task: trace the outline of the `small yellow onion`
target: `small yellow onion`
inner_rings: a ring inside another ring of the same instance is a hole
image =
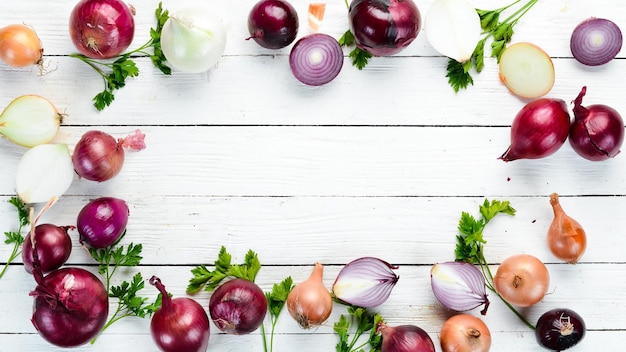
[[[187,7],[172,14],[164,24],[161,36],[161,47],[164,55],[171,66],[180,71],[190,73],[202,73],[215,66],[222,56],[225,49],[227,37],[224,25],[219,17],[207,8],[199,7]]]
[[[330,293],[324,285],[322,280],[323,278],[323,265],[316,262],[314,268],[309,278],[295,286],[289,294],[286,302],[288,310],[290,314],[302,328],[306,329],[320,325],[327,320],[332,311],[332,298]]]
[[[49,142],[56,136],[63,117],[57,110],[55,106],[47,99],[37,95],[23,95],[13,100],[5,109],[0,116],[0,133],[13,142],[24,147],[31,147]]]
[[[66,144],[41,144],[30,149],[25,152],[17,166],[16,179],[16,189],[19,198],[26,204],[47,202],[54,198],[63,195],[69,188],[73,180],[75,174],[69,149]]]
[[[12,24],[0,29],[0,59],[10,66],[15,67],[23,67],[41,64],[43,56],[43,50],[41,42],[35,31],[29,26],[21,24]]]

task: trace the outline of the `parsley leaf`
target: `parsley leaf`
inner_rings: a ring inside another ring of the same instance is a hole
[[[336,352],[364,352],[367,345],[370,346],[369,352],[380,352],[382,344],[382,337],[377,331],[378,325],[384,321],[378,312],[373,314],[366,309],[361,307],[349,306],[347,309],[348,315],[341,315],[339,319],[333,326],[333,330],[337,333],[339,340],[336,346]],[[362,336],[369,332],[368,340],[363,342]],[[352,332],[352,337],[349,336]]]
[[[102,77],[104,84],[104,90],[93,97],[93,105],[99,112],[111,104],[114,100],[114,91],[125,86],[127,78],[139,76],[139,70],[132,58],[133,55],[144,55],[150,57],[153,65],[159,69],[162,73],[167,75],[171,74],[171,69],[165,64],[166,60],[161,49],[161,35],[164,24],[169,17],[169,12],[163,9],[160,2],[155,12],[155,15],[157,23],[156,28],[150,28],[150,40],[138,48],[117,56],[110,60],[103,61],[98,59],[93,59],[81,54],[70,54],[69,56],[79,59],[88,65],[93,69]],[[152,48],[152,53],[147,52],[148,48]]]
[[[268,311],[270,315],[271,327],[269,345],[266,336],[264,324],[261,325],[261,332],[263,339],[264,351],[273,351],[273,340],[275,328],[279,316],[287,300],[289,294],[294,287],[293,281],[291,277],[288,277],[278,284],[274,284],[271,292],[266,292],[266,297],[268,304]]]
[[[354,66],[361,70],[367,65],[369,59],[372,58],[372,54],[368,52],[357,47],[350,51],[349,56],[351,58],[353,66]],[[355,38],[353,34],[350,30],[347,30],[340,38],[338,41],[341,47],[350,47],[355,44]]]
[[[20,198],[14,196],[7,201],[16,208],[18,217],[18,227],[17,231],[10,231],[4,232],[5,238],[4,243],[9,245],[13,243],[13,248],[11,253],[5,264],[0,272],[0,278],[2,278],[8,267],[21,253],[22,245],[24,241],[24,237],[22,234],[23,227],[29,225],[30,221],[30,208],[23,203]]]
[[[503,12],[518,3],[521,0],[516,0],[508,5],[494,10],[489,10],[475,9],[479,16],[484,35],[479,41],[470,59],[466,62],[460,63],[453,59],[449,59],[446,76],[449,84],[456,93],[461,89],[466,89],[469,85],[473,85],[473,80],[469,71],[473,68],[480,74],[484,66],[484,47],[487,40],[491,38],[491,57],[495,57],[498,64],[502,54],[511,40],[514,33],[513,27],[525,13],[529,11],[538,0],[529,0],[522,6],[504,20],[500,21],[500,17]]]
[[[212,272],[204,265],[197,266],[191,270],[193,276],[189,281],[187,288],[187,293],[191,294],[199,292],[203,288],[207,291],[213,291],[225,278],[229,277],[240,278],[254,282],[257,274],[261,267],[261,265],[256,253],[250,249],[245,256],[244,263],[239,265],[231,263],[232,256],[227,252],[225,247],[222,246],[218,255],[218,259],[214,263],[215,268]]]
[[[99,248],[89,248],[89,252],[92,258],[100,264],[98,269],[99,273],[105,276],[105,282],[107,290],[109,292],[112,278],[119,266],[135,266],[139,265],[142,258],[141,254],[142,250],[142,244],[136,244],[130,243],[126,248],[123,246],[113,246],[97,249]]]

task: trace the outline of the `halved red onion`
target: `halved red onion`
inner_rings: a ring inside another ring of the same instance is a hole
[[[585,65],[592,66],[597,66],[607,63],[616,57],[621,50],[623,38],[620,28],[613,22],[607,19],[591,17],[583,21],[573,30],[570,41],[570,48],[573,55],[576,60]]]
[[[464,262],[443,262],[445,263],[435,263],[431,269],[431,284],[434,295],[439,301],[443,305],[447,308],[456,311],[467,311],[484,304],[485,306],[481,312],[482,316],[486,314],[490,302],[487,297],[484,277],[481,271],[477,267],[472,264]]]
[[[399,278],[394,272],[398,267],[380,259],[373,257],[363,257],[346,264],[340,271],[332,287],[332,293],[338,299],[346,303],[357,306],[366,308],[370,308],[378,306],[384,303],[390,295]]]
[[[336,39],[326,34],[320,33],[314,33],[301,38],[294,45],[290,53],[289,59],[291,70],[295,77],[300,81],[305,84],[313,86],[320,86],[328,83],[334,79],[342,69],[344,56],[341,47]]]

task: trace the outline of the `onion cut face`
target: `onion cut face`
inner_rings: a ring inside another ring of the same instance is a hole
[[[548,93],[553,87],[555,80],[555,75],[553,63],[549,55],[539,47],[533,44],[525,42],[521,42],[512,45],[505,49],[501,56],[499,66],[499,73],[501,81],[506,85],[510,92],[520,97],[528,99],[532,99],[540,97]]]
[[[343,52],[337,40],[329,35],[321,33],[314,33],[299,39],[294,45],[290,53],[289,59],[291,70],[295,77],[302,83],[313,86],[320,86],[328,83],[337,77],[343,66]]]
[[[582,22],[576,27],[572,33],[570,41],[570,47],[572,54],[577,61],[585,65],[592,66],[597,66],[605,64],[614,59],[621,50],[623,40],[620,28],[613,22],[607,19],[591,17]]]

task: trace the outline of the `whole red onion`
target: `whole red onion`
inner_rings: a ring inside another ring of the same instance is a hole
[[[262,324],[267,312],[267,300],[263,291],[254,282],[244,279],[236,278],[221,284],[212,294],[209,303],[209,311],[211,319],[220,330],[229,334],[248,334],[255,330]]]
[[[382,343],[381,352],[435,352],[435,347],[433,341],[425,331],[417,326],[411,325],[389,326],[383,323],[380,323],[377,328],[377,332],[382,333]]]
[[[110,246],[118,241],[124,233],[127,225],[129,214],[129,208],[124,200],[112,197],[101,197],[91,201],[84,206],[79,213],[77,219],[77,229],[80,235],[80,240],[85,243],[94,248],[104,248]]]
[[[389,56],[399,52],[412,43],[420,31],[421,27],[421,15],[413,0],[353,0],[349,8],[349,21],[350,29],[355,38],[355,44],[361,49],[366,51],[375,56]]]
[[[132,9],[120,0],[81,0],[75,6],[70,15],[69,25],[70,35],[73,43],[80,53],[90,58],[97,59],[111,58],[120,54],[129,47],[133,39],[135,26]]]
[[[64,268],[53,271],[44,277],[35,260],[33,273],[38,285],[29,295],[35,297],[33,313],[31,320],[34,326],[43,338],[52,344],[61,347],[72,347],[81,345],[92,339],[100,332],[107,320],[109,308],[108,294],[102,282],[93,274],[81,268]]]
[[[109,180],[118,174],[121,170],[125,156],[125,148],[136,150],[140,150],[145,148],[144,139],[145,135],[138,130],[133,134],[117,140],[109,134],[96,130],[92,130],[83,134],[83,135],[75,147],[72,156],[72,160],[75,171],[81,177],[90,180],[100,182]]]
[[[193,299],[184,297],[172,299],[158,277],[154,276],[148,281],[160,291],[162,298],[162,305],[154,314],[151,321],[151,334],[155,342],[162,351],[169,352],[202,352],[206,351],[209,341],[210,331],[209,319],[203,307]]]
[[[38,255],[40,261],[41,269],[45,274],[60,267],[65,263],[71,254],[72,244],[68,231],[73,226],[58,226],[51,224],[40,224],[35,227],[34,232],[35,241],[37,245]],[[31,237],[31,232],[25,238],[22,248],[22,258],[25,270],[29,273],[32,273],[33,265],[33,247]]]
[[[299,25],[299,20],[296,9],[288,2],[284,0],[260,0],[252,8],[248,16],[248,28],[250,35],[249,39],[253,39],[260,45],[265,48],[272,49],[279,49],[285,47],[293,42],[297,36]]]
[[[569,140],[571,145],[575,152],[587,160],[596,161],[602,161],[616,156],[619,152],[624,140],[624,121],[618,112],[614,109],[608,106],[600,104],[596,104],[585,107],[582,106],[582,100],[587,91],[585,86],[574,101],[574,119],[569,134]]]
[[[514,118],[510,131],[511,143],[509,147],[506,151],[499,159],[507,162],[519,159],[536,159],[546,157],[556,152],[564,143],[568,136],[570,128],[570,118],[566,104],[563,100],[559,99],[542,98],[533,101],[525,105]]]

